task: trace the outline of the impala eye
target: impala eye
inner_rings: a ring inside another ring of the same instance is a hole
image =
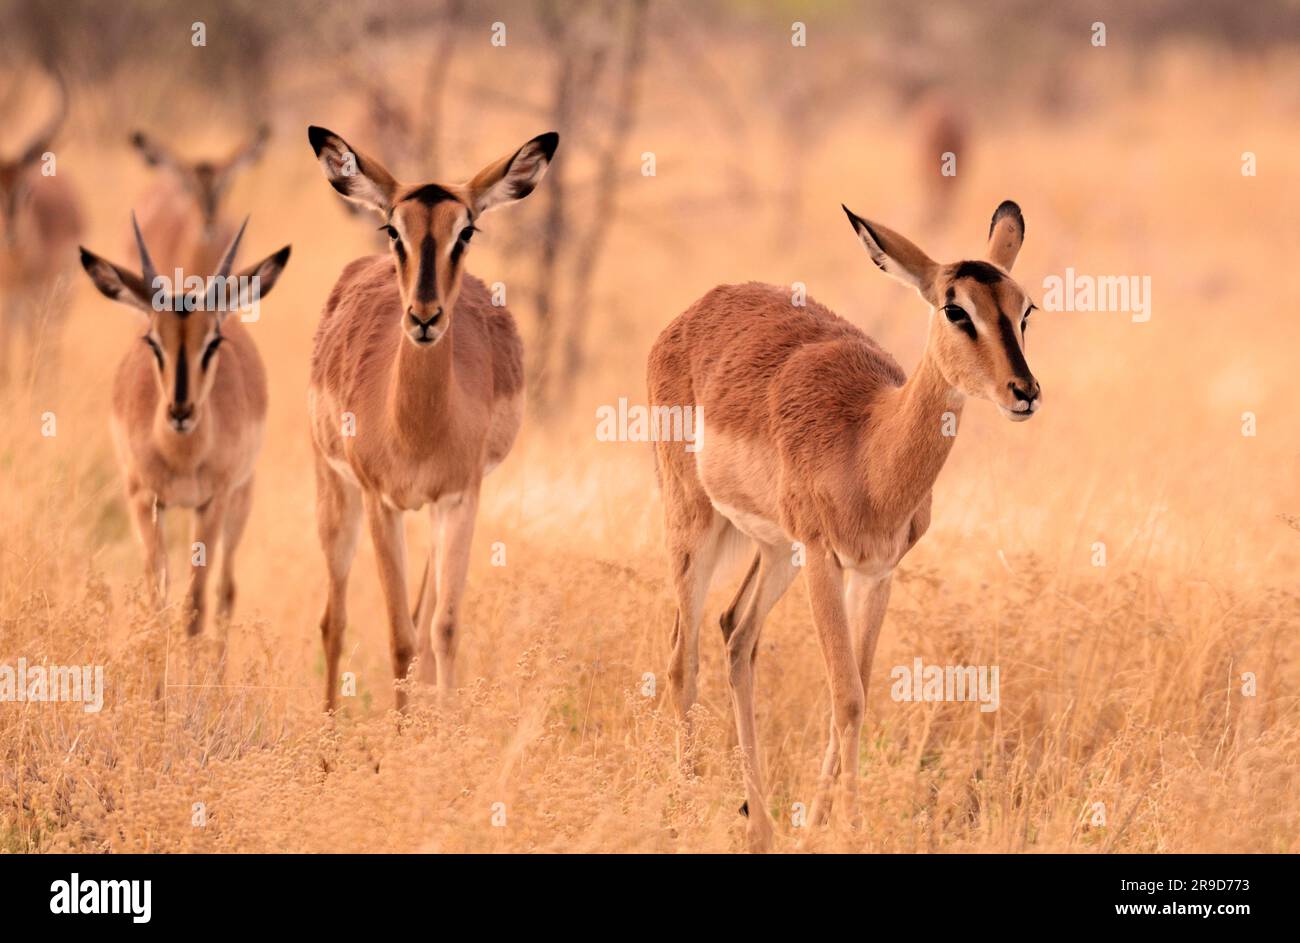
[[[160,370],[163,368],[163,357],[161,349],[157,342],[150,336],[146,335],[142,339],[151,349],[154,355]]]
[[[205,349],[201,359],[201,369],[207,370],[211,359],[217,351],[223,339],[219,334],[209,343]]]
[[[470,225],[462,229],[458,238],[462,243],[469,243],[473,235],[476,230],[474,226]]]
[[[380,230],[385,232],[392,240],[396,241],[400,240],[400,236],[397,230],[394,226],[386,224],[380,227]]]
[[[944,305],[943,311],[947,319],[966,334],[970,339],[975,340],[977,335],[975,327],[968,314],[959,306],[954,304]]]

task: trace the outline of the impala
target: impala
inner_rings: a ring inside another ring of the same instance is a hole
[[[461,184],[401,184],[375,159],[356,150],[331,131],[312,126],[308,138],[332,186],[345,197],[378,213],[391,243],[391,253],[362,257],[345,267],[328,298],[314,340],[309,404],[316,463],[318,532],[327,562],[329,589],[321,627],[326,659],[326,711],[333,708],[346,615],[346,586],[364,511],[374,545],[390,628],[393,674],[405,680],[418,644],[421,681],[434,681],[441,692],[453,690],[456,646],[481,478],[506,457],[520,427],[523,404],[522,347],[511,313],[492,304],[486,285],[463,270],[469,244],[485,211],[526,197],[543,177],[559,141],[555,132],[539,135]],[[402,512],[428,505],[435,538],[413,610],[408,609]],[[405,686],[397,684],[397,708],[407,706]]]
[[[1006,201],[993,214],[986,260],[937,264],[906,238],[844,210],[877,267],[918,291],[931,310],[925,355],[909,379],[879,344],[820,304],[793,307],[787,290],[757,283],[718,286],[666,327],[648,357],[648,388],[653,405],[696,405],[708,425],[705,447],[694,453],[662,440],[655,445],[677,609],[669,684],[688,738],[688,712],[695,701],[699,621],[719,550],[733,536],[752,539],[758,552],[720,622],[728,658],[728,679],[742,753],[749,843],[755,851],[769,848],[773,826],[766,808],[754,715],[754,670],[760,626],[802,566],[832,693],[832,720],[812,821],[825,822],[837,777],[851,821],[855,817],[859,743],[868,678],[895,567],[928,528],[933,485],[953,443],[954,425],[968,396],[991,400],[1009,420],[1027,421],[1040,407],[1040,388],[1024,360],[1024,335],[1032,303],[1009,273],[1023,240],[1024,222],[1017,204]]]
[[[224,542],[218,597],[218,615],[229,616],[235,596],[233,560],[250,511],[255,463],[261,446],[267,401],[264,367],[248,330],[226,305],[215,306],[213,293],[174,293],[157,271],[133,215],[132,222],[141,263],[139,276],[81,248],[81,264],[101,294],[138,311],[141,336],[122,358],[112,387],[111,428],[131,514],[144,550],[146,576],[154,599],[161,604],[167,594],[167,566],[163,535],[164,510],[172,506],[194,509],[193,553],[188,593],[187,630],[192,636],[202,630],[208,557]],[[242,308],[270,292],[289,258],[289,245],[238,274],[236,307]],[[215,280],[229,278],[243,231],[242,225],[215,269]]]
[[[160,142],[140,131],[133,133],[130,140],[147,165],[167,172],[145,195],[139,214],[141,227],[159,263],[160,271],[170,274],[175,267],[194,274],[210,273],[233,236],[234,224],[224,213],[224,199],[239,174],[260,159],[270,135],[270,127],[263,125],[222,159],[186,160]]]
[[[963,113],[947,96],[934,92],[924,99],[917,109],[917,123],[919,142],[917,158],[926,206],[926,222],[931,228],[950,222],[961,179],[969,172],[968,131]]]
[[[6,384],[11,354],[15,347],[15,334],[22,333],[34,368],[43,360],[53,369],[57,367],[62,318],[68,307],[59,295],[82,227],[79,200],[53,160],[50,148],[68,113],[68,96],[62,77],[54,73],[57,101],[54,111],[33,138],[11,160],[0,159],[0,353],[0,387]],[[46,347],[47,354],[41,358],[37,346]]]

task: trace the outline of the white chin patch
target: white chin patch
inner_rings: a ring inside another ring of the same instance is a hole
[[[1039,401],[1037,399],[1028,404],[1028,408],[1020,410],[1014,410],[1000,404],[997,404],[1000,411],[1007,419],[1017,422],[1022,422],[1031,418],[1038,411]]]

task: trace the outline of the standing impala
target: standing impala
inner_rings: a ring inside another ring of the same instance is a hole
[[[224,212],[224,199],[239,174],[261,158],[270,135],[269,126],[263,124],[222,159],[185,160],[165,145],[140,131],[132,133],[131,144],[149,166],[159,168],[166,172],[145,195],[139,215],[141,227],[164,273],[170,276],[174,268],[179,267],[189,274],[203,275],[212,272],[234,232],[234,223]]]
[[[316,461],[318,529],[328,568],[329,590],[321,627],[326,659],[326,710],[333,709],[346,615],[346,588],[363,510],[369,524],[390,625],[393,674],[405,680],[418,643],[422,680],[434,678],[441,692],[454,688],[454,657],[481,478],[505,458],[519,429],[523,407],[522,346],[510,312],[492,304],[485,284],[464,272],[464,259],[478,219],[488,210],[526,197],[543,177],[559,141],[556,133],[543,133],[459,185],[400,184],[375,159],[357,151],[336,134],[313,125],[308,137],[331,185],[345,197],[380,214],[392,253],[358,258],[344,269],[327,300],[314,340],[309,404]],[[413,613],[408,607],[402,512],[429,506],[435,539]],[[406,707],[406,690],[397,685],[397,708]]]
[[[0,158],[0,387],[6,384],[16,333],[23,333],[34,370],[43,364],[56,370],[61,339],[61,323],[68,307],[61,295],[82,225],[79,201],[59,169],[50,148],[68,113],[68,95],[62,76],[52,73],[58,99],[54,111],[36,135],[10,159]],[[38,351],[38,345],[47,349],[43,358]],[[48,328],[41,337],[41,326]]]
[[[671,565],[678,603],[669,680],[683,724],[696,697],[697,646],[702,606],[720,548],[736,532],[754,541],[758,551],[735,597],[720,619],[729,662],[728,677],[743,758],[749,843],[755,851],[770,847],[772,828],[764,794],[754,715],[754,664],[761,625],[805,561],[812,615],[825,659],[832,693],[832,723],[812,820],[825,821],[837,776],[851,820],[855,816],[859,742],[868,677],[895,566],[929,526],[932,487],[952,445],[955,425],[967,396],[991,400],[1009,420],[1027,421],[1040,407],[1040,389],[1024,359],[1024,335],[1032,302],[1009,274],[1024,237],[1023,217],[1014,202],[1000,204],[991,221],[987,260],[937,264],[903,236],[844,210],[878,268],[917,290],[931,310],[928,341],[919,367],[907,379],[892,357],[861,331],[810,298],[804,307],[792,307],[787,290],[757,283],[716,287],[670,324],[655,343],[648,361],[649,394],[656,407],[696,405],[708,426],[706,446],[693,453],[667,440],[656,443]]]
[[[163,535],[164,510],[173,506],[194,509],[193,553],[202,545],[202,560],[194,557],[188,593],[187,630],[192,636],[202,630],[208,559],[224,539],[222,571],[218,588],[218,613],[228,616],[234,601],[233,558],[250,510],[255,462],[261,446],[267,403],[265,372],[250,333],[230,310],[249,306],[271,290],[290,256],[289,245],[238,274],[233,303],[211,304],[214,295],[193,291],[172,293],[166,276],[160,277],[132,216],[142,270],[139,276],[81,248],[81,263],[101,294],[137,310],[142,333],[120,362],[112,389],[111,427],[132,516],[144,549],[146,574],[155,601],[161,603],[167,593],[167,566]],[[217,280],[229,277],[244,227],[240,228],[216,268]]]

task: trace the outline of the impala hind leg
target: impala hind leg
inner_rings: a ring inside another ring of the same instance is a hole
[[[407,600],[405,535],[401,510],[387,506],[379,496],[367,492],[362,498],[375,551],[380,581],[385,601],[390,630],[390,651],[395,681],[399,682],[395,694],[395,703],[398,711],[405,711],[408,701],[407,689],[400,683],[406,681],[415,650],[414,628]]]
[[[877,578],[869,577],[857,572],[849,572],[846,596],[847,613],[853,633],[856,659],[864,700],[868,691],[871,668],[890,594],[892,573]],[[811,811],[811,821],[815,824],[827,824],[831,809],[833,788],[840,771],[840,753],[836,722],[832,718],[827,748],[823,761],[818,792]]]
[[[325,558],[328,578],[327,602],[320,624],[325,657],[325,711],[331,711],[335,708],[339,683],[339,665],[346,622],[346,599],[348,579],[358,540],[362,507],[359,489],[333,471],[319,454],[316,458],[317,507],[316,511],[318,534]]]
[[[677,600],[677,608],[672,637],[672,651],[669,672],[670,689],[681,726],[677,747],[679,761],[688,768],[693,764],[691,728],[688,714],[697,699],[698,654],[699,632],[704,602],[724,538],[731,525],[709,505],[703,526],[670,528],[668,539],[673,584]]]
[[[767,807],[767,801],[763,782],[761,756],[757,738],[754,705],[754,676],[756,665],[757,644],[763,624],[772,609],[788,589],[798,572],[790,548],[768,545],[761,548],[733,607],[739,603],[742,607],[729,632],[726,615],[722,622],[727,645],[728,679],[736,719],[738,739],[741,747],[746,801],[744,809],[748,818],[747,837],[751,851],[765,851],[770,848],[773,826]]]

